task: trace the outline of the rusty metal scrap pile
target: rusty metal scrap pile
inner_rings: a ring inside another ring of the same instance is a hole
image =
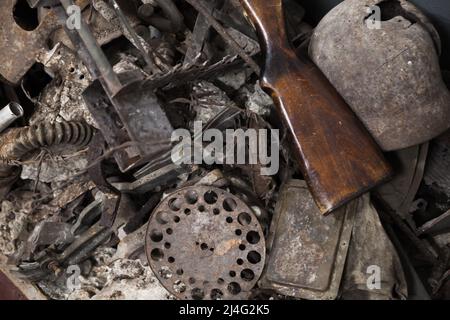
[[[5,107],[0,113],[0,270],[8,275],[25,296],[55,299],[208,299],[445,299],[450,297],[450,133],[439,136],[450,124],[437,110],[432,120],[414,116],[396,121],[402,106],[393,112],[388,130],[396,131],[393,139],[381,134],[385,113],[364,117],[370,108],[358,114],[386,153],[395,171],[393,179],[326,216],[321,214],[296,163],[286,128],[274,113],[274,102],[259,85],[263,49],[238,0],[47,0],[1,0],[0,5],[0,106]],[[181,146],[170,139],[174,130],[183,129],[195,136],[195,122],[202,121],[204,130],[213,129],[223,132],[230,129],[280,129],[280,161],[277,175],[260,175],[265,163],[237,164],[174,163],[173,154]],[[351,106],[356,90],[348,87],[337,69],[347,63],[328,65],[313,27],[305,21],[308,16],[297,0],[285,0],[287,33],[300,52],[310,47],[310,55]],[[405,125],[412,133],[392,129]],[[421,120],[420,131],[409,123]],[[365,99],[364,80],[358,81]],[[391,84],[372,92],[386,90]],[[320,31],[327,32],[323,22]]]

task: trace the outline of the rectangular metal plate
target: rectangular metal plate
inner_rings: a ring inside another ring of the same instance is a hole
[[[305,182],[298,180],[292,180],[286,184],[281,192],[271,227],[268,244],[269,250],[266,268],[259,285],[265,288],[273,289],[282,294],[304,299],[335,299],[338,295],[339,287],[343,272],[354,221],[354,215],[357,207],[354,202],[328,216],[322,216],[319,210],[314,202]]]

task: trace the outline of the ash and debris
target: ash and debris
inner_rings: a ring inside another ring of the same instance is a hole
[[[19,162],[21,166],[20,178],[0,203],[0,253],[9,259],[10,267],[34,284],[50,299],[67,300],[169,300],[176,299],[161,284],[149,266],[144,246],[149,216],[160,201],[176,189],[197,184],[218,186],[229,189],[248,203],[268,236],[281,187],[291,176],[299,177],[299,170],[292,165],[291,155],[285,140],[281,147],[283,156],[280,172],[275,178],[258,176],[259,166],[225,166],[170,169],[166,157],[158,155],[145,161],[126,173],[120,171],[113,148],[121,149],[125,140],[113,146],[100,139],[93,147],[102,151],[93,159],[89,157],[91,149],[64,146],[44,148]],[[206,124],[212,122],[222,129],[238,127],[269,128],[277,126],[273,119],[274,101],[263,90],[253,69],[244,63],[245,59],[261,60],[259,43],[254,38],[254,31],[235,2],[210,1],[219,4],[210,15],[224,26],[224,30],[245,52],[244,58],[232,45],[210,26],[184,1],[172,1],[185,20],[171,23],[154,0],[131,0],[132,6],[124,10],[138,40],[121,23],[108,0],[83,1],[83,18],[88,22],[98,42],[102,46],[116,74],[125,75],[138,71],[158,98],[155,106],[164,110],[174,128],[191,129],[195,120]],[[97,137],[103,133],[97,116],[91,113],[83,94],[93,83],[94,77],[61,27],[51,37],[48,48],[44,48],[35,59],[42,67],[39,71],[31,70],[17,90],[26,109],[26,116],[18,126],[27,126],[57,122],[83,121],[95,128]],[[434,141],[423,184],[417,198],[425,199],[432,213],[422,215],[419,224],[435,218],[450,208],[450,182],[448,178],[449,148],[448,136]],[[116,191],[110,183],[144,180],[142,190],[125,195],[132,200],[124,223],[119,216],[108,228],[112,231],[94,248],[85,249],[105,231],[99,227],[108,208],[115,207]],[[306,27],[301,17],[306,13],[294,0],[287,0],[290,5],[290,34],[297,39],[307,39],[312,27]],[[424,239],[416,236],[417,243],[424,242],[444,248],[450,244],[450,237],[447,230]],[[256,287],[251,295],[256,299],[291,299],[272,290]],[[135,9],[144,3],[153,6],[158,23],[152,24],[149,19],[141,19]],[[55,231],[52,245],[35,246],[32,239],[40,239],[44,223],[51,230]],[[81,238],[85,241],[70,254],[84,253],[73,265],[67,265],[64,254]],[[160,271],[159,277],[171,278],[174,274],[169,269]],[[186,287],[183,282],[174,283],[174,290],[181,293]],[[49,77],[49,81],[37,93],[33,88]],[[120,134],[108,132],[116,138],[127,131],[118,123]],[[411,245],[408,250],[423,252],[423,247]],[[199,48],[195,56],[186,56],[193,48]],[[113,106],[100,104],[100,109],[110,108],[113,113]],[[315,268],[306,264],[299,266],[305,270]],[[296,261],[296,256],[289,256],[288,264]],[[166,167],[171,172],[158,176]],[[370,244],[364,243],[364,250],[370,250]],[[430,288],[437,293],[445,282],[439,287]],[[207,25],[197,30],[196,23]],[[322,251],[312,249],[311,256]],[[0,89],[0,100],[6,100]],[[115,115],[108,122],[121,118]],[[296,246],[303,245],[298,237]],[[361,297],[371,296],[365,291]],[[309,283],[316,280],[312,274]],[[163,27],[157,27],[163,21]]]
[[[25,180],[33,180],[48,183],[59,183],[67,181],[74,177],[77,174],[88,166],[88,160],[84,154],[64,158],[59,156],[53,157],[51,155],[45,156],[40,165],[36,166],[36,164],[25,164],[22,169],[21,178]]]
[[[274,104],[272,98],[268,94],[264,92],[258,82],[257,84],[250,86],[246,86],[241,89],[242,94],[245,98],[245,105],[248,110],[263,117],[268,117],[271,113],[274,108]]]
[[[0,219],[0,252],[4,255],[9,256],[13,254],[17,251],[17,241],[21,235],[26,229],[29,222],[29,213],[31,210],[30,206],[32,202],[30,198],[30,194],[20,194],[21,201],[17,204],[7,200],[3,200],[1,204]]]
[[[207,123],[218,114],[222,111],[228,107],[237,107],[235,103],[226,95],[226,93],[210,82],[205,81],[201,81],[193,85],[192,94],[193,105],[193,109],[196,114],[196,121],[200,121],[203,123]]]
[[[53,121],[60,120],[71,121],[84,120],[88,123],[96,127],[95,120],[94,120],[82,98],[82,94],[92,81],[91,75],[88,70],[74,52],[59,42],[53,49],[40,55],[38,60],[53,79],[51,83],[41,92],[36,102],[36,110],[33,114],[30,120],[30,124],[39,123],[43,121]]]
[[[174,299],[160,283],[148,266],[143,264],[140,260],[120,259],[112,260],[116,250],[109,248],[102,248],[94,252],[92,259],[88,266],[81,266],[81,273],[76,279],[78,283],[73,290],[63,284],[73,280],[64,275],[59,281],[43,281],[37,284],[50,298],[61,300],[85,300],[89,299],[96,300],[172,300]]]

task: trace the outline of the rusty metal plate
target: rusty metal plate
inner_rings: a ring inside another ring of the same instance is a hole
[[[11,271],[11,266],[8,262],[8,258],[0,253],[0,301],[5,300],[47,300],[43,293],[35,286],[27,281],[18,277],[16,273]]]
[[[235,196],[221,189],[205,186],[196,186],[182,189],[166,197],[154,211],[149,224],[146,236],[146,252],[151,268],[168,291],[180,299],[208,300],[213,299],[243,299],[247,298],[261,275],[265,260],[265,242],[262,229],[256,217],[245,203]]]
[[[13,14],[13,10],[17,0],[2,0],[0,3],[0,12],[2,19],[0,26],[0,55],[2,58],[2,63],[0,63],[0,75],[7,81],[12,84],[18,84],[21,79],[34,64],[39,53],[45,49],[47,40],[50,35],[58,26],[58,22],[55,14],[52,10],[43,18],[41,23],[35,30],[29,31],[22,29],[15,21]]]
[[[106,141],[111,148],[116,148],[132,141],[135,145],[115,151],[114,156],[121,170],[125,172],[139,164],[145,159],[150,159],[158,155],[169,151],[171,147],[170,140],[173,129],[155,94],[151,91],[143,91],[139,89],[142,77],[139,72],[131,71],[118,75],[123,87],[115,97],[108,97],[99,80],[96,81],[83,92],[84,101],[96,122]]]
[[[0,270],[0,301],[7,300],[28,300],[21,290],[15,286],[13,282],[2,272]]]
[[[271,226],[269,238],[269,250],[266,269],[260,282],[261,287],[273,289],[282,294],[303,299],[333,299],[337,297],[347,255],[353,226],[357,200],[342,208],[332,215],[322,216],[319,211],[304,181],[293,180],[288,182],[281,192]]]

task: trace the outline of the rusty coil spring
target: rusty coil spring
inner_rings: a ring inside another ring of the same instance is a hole
[[[57,123],[42,123],[25,128],[22,128],[15,132],[15,139],[10,143],[12,144],[7,153],[2,155],[3,158],[14,160],[18,160],[29,152],[45,147],[50,147],[60,145],[86,146],[91,140],[95,130],[89,125],[83,122],[59,122]]]

